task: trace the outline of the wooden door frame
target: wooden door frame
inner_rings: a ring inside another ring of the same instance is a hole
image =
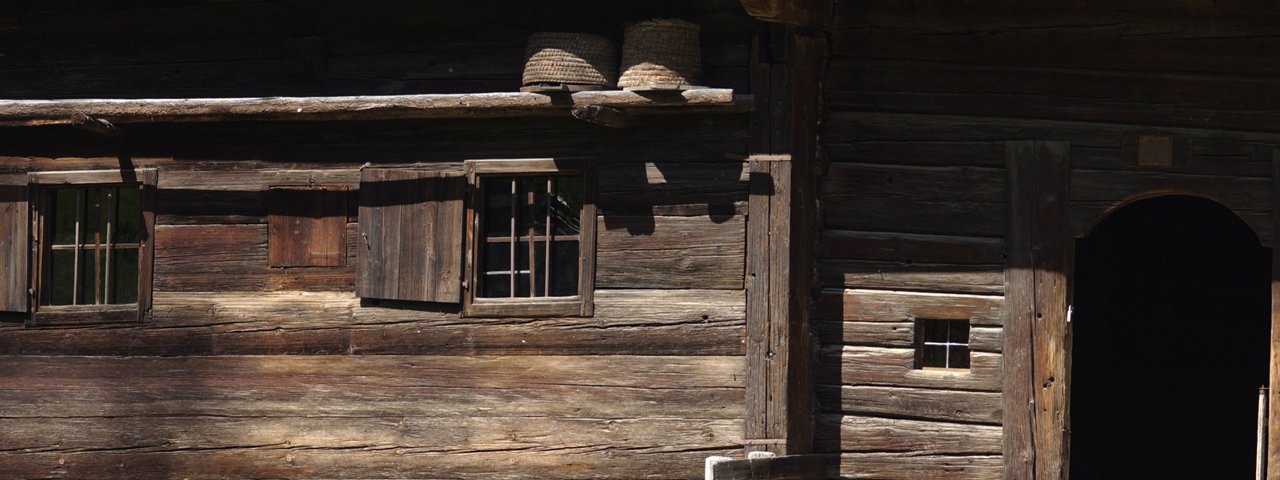
[[[1069,142],[1017,141],[1006,143],[1006,165],[1008,178],[1010,219],[1007,242],[1008,253],[1003,347],[1003,478],[1007,480],[1057,480],[1069,478],[1069,350],[1067,320],[1070,272],[1073,266],[1074,240],[1070,227],[1068,198],[1071,173]],[[1272,244],[1271,320],[1269,385],[1280,386],[1280,256]],[[1280,480],[1280,389],[1272,388],[1268,394],[1267,480]],[[1272,221],[1275,231],[1280,233],[1280,184],[1280,149],[1273,151]]]

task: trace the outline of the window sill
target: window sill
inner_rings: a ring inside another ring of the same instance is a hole
[[[571,108],[592,105],[624,109],[633,114],[685,112],[692,113],[738,113],[751,111],[754,101],[752,95],[735,95],[732,89],[701,88],[681,91],[636,92],[620,90],[590,91],[561,95],[513,92],[361,96],[150,99],[0,100],[0,126],[32,126],[74,123],[73,115],[80,114],[102,118],[114,123],[172,123],[234,121],[325,121],[454,118],[487,118],[567,115]]]
[[[593,314],[580,295],[569,297],[519,298],[478,298],[466,305],[463,314],[468,317],[588,317]]]
[[[139,323],[140,319],[139,308],[137,304],[127,304],[123,305],[94,305],[72,306],[42,306],[32,316],[26,325],[35,327],[42,326],[64,326],[106,324]]]

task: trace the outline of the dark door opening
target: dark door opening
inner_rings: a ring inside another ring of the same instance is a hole
[[[1085,238],[1076,242],[1070,364],[1070,476],[1075,479],[1192,478],[1251,478],[1255,468],[1257,389],[1268,382],[1271,249],[1261,247],[1253,231],[1229,210],[1213,202],[1193,197],[1171,196],[1137,201],[1110,214]]]

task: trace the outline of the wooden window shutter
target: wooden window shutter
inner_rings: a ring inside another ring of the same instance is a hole
[[[365,168],[362,172],[360,189],[357,293],[362,298],[457,303],[461,302],[464,234],[464,196],[467,186],[465,178],[461,173],[420,170],[408,168]]]
[[[20,176],[0,176],[0,311],[26,313],[28,309],[29,260],[30,256],[29,240],[30,219],[29,214],[27,178],[25,174]]]

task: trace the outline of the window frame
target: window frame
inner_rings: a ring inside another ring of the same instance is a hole
[[[595,253],[597,224],[596,189],[596,174],[593,162],[585,158],[531,158],[527,159],[488,159],[466,160],[464,164],[468,186],[465,210],[465,233],[463,315],[470,317],[591,317],[594,313],[594,291]],[[583,180],[583,193],[579,232],[578,295],[557,297],[484,298],[476,296],[480,273],[477,269],[479,263],[481,216],[478,207],[482,204],[483,193],[480,181],[484,176],[580,175]]]
[[[915,318],[914,323],[914,329],[915,369],[926,371],[959,372],[970,372],[972,368],[972,323],[970,319]],[[947,359],[944,366],[925,365],[925,349],[930,346],[943,347]],[[927,335],[925,331],[928,324],[946,324],[948,341],[942,343],[926,341]],[[963,367],[954,367],[950,357],[952,348],[963,347],[966,356]],[[964,325],[965,337],[963,342],[954,341],[952,337],[953,328],[957,325]]]
[[[28,184],[32,190],[30,223],[31,259],[29,266],[30,296],[28,326],[93,324],[108,323],[130,323],[146,321],[152,306],[152,284],[154,260],[155,200],[158,175],[156,169],[121,169],[111,170],[33,172],[28,174]],[[139,203],[142,219],[138,253],[138,283],[137,302],[128,304],[80,305],[44,305],[45,290],[42,280],[48,275],[50,244],[45,241],[46,228],[45,217],[51,213],[50,194],[58,188],[86,188],[98,186],[117,186],[136,185],[140,190]]]

